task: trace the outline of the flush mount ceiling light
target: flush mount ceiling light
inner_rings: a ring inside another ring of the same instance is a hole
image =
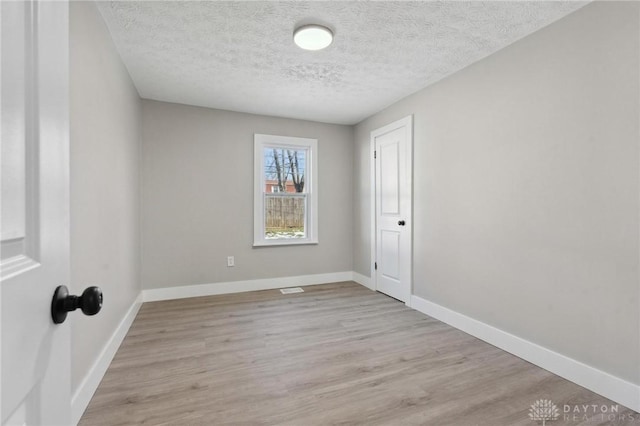
[[[295,44],[301,48],[307,50],[320,50],[329,46],[333,40],[333,32],[328,28],[324,26],[314,24],[302,26],[296,29],[293,36]]]

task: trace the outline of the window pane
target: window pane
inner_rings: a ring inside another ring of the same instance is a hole
[[[305,220],[306,196],[292,195],[265,195],[265,239],[287,239],[306,238]]]
[[[305,181],[307,150],[303,148],[269,147],[265,147],[263,151],[264,171],[265,193],[301,193],[306,192]]]

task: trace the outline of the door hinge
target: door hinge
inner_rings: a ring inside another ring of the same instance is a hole
[[[374,270],[377,270],[377,262],[374,262]]]
[[[374,151],[374,159],[378,158],[377,157],[377,151]]]

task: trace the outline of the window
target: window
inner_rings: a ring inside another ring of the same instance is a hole
[[[254,246],[301,244],[314,244],[318,242],[317,228],[317,139],[254,134],[254,163],[255,172],[254,195]]]

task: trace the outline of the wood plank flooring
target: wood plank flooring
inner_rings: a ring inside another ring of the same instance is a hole
[[[404,304],[351,282],[305,287],[305,293],[283,295],[276,290],[148,303],[144,304],[83,417],[80,425],[204,425],[249,424],[315,425],[334,424],[399,425],[536,425],[528,416],[530,406],[538,399],[550,399],[561,409],[560,419],[547,425],[640,425],[640,415],[621,406],[614,421],[590,414],[567,420],[563,418],[563,404],[615,404],[604,398],[436,320],[408,308]]]

